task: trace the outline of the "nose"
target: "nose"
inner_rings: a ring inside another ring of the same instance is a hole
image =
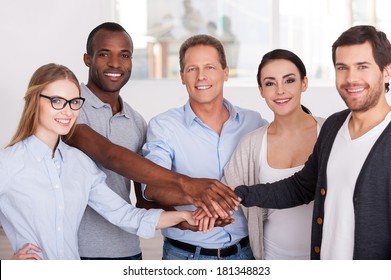
[[[73,114],[73,110],[70,108],[70,104],[69,100],[63,109],[62,109],[61,113],[67,116],[71,116]]]
[[[115,56],[110,56],[108,63],[109,66],[114,68],[118,68],[120,65],[119,58]]]
[[[356,73],[355,69],[349,69],[347,72],[347,82],[352,83],[357,81],[357,71]]]
[[[204,80],[206,77],[205,70],[204,72],[201,68],[198,72],[198,80]]]
[[[277,86],[277,95],[283,95],[285,91],[284,88],[283,84],[282,83],[278,83]]]

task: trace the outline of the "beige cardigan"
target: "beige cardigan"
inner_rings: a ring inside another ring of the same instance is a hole
[[[262,141],[261,140],[267,130],[268,125],[266,125],[249,133],[242,138],[239,143],[230,160],[224,168],[224,176],[221,181],[228,186],[249,185],[259,184],[259,172],[260,168],[259,164],[260,160],[260,154]],[[244,214],[247,217],[250,243],[255,259],[263,259],[263,222],[267,217],[267,209],[256,207],[249,207],[249,208],[242,206]],[[324,118],[314,117],[319,126],[323,126]]]

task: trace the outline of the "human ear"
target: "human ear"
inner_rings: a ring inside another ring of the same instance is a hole
[[[180,70],[180,75],[182,84],[185,85],[184,77],[184,73],[181,71]]]
[[[229,67],[227,66],[224,70],[224,81],[227,81],[229,77]]]
[[[301,83],[302,81],[302,92],[305,92],[307,90],[308,86],[308,79],[306,75],[302,80]]]
[[[262,98],[265,98],[265,96],[264,96],[262,87],[258,85],[258,89]]]
[[[384,78],[385,80],[387,81],[384,81],[388,83],[391,77],[391,64],[389,64],[385,66],[383,72]]]
[[[83,60],[86,66],[89,67],[90,67],[91,63],[91,58],[89,54],[85,53],[83,56]]]

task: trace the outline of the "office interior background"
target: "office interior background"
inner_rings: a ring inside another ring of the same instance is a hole
[[[259,111],[267,120],[272,121],[272,114],[259,94],[255,77],[258,65],[264,53],[276,48],[286,48],[298,54],[306,64],[309,81],[309,88],[301,100],[315,115],[325,117],[346,107],[340,98],[334,86],[334,70],[331,57],[331,46],[341,32],[354,25],[371,24],[383,31],[391,38],[391,19],[389,15],[390,2],[386,0],[270,0],[115,0],[12,0],[0,0],[1,71],[0,80],[0,147],[5,146],[15,132],[24,104],[23,97],[32,73],[41,65],[52,62],[66,65],[75,72],[81,82],[87,82],[88,70],[82,60],[88,35],[94,27],[105,21],[114,21],[123,25],[132,37],[134,42],[133,71],[131,80],[121,91],[122,97],[148,120],[155,115],[174,107],[182,106],[187,100],[186,88],[180,83],[178,56],[179,45],[189,36],[199,33],[207,33],[217,37],[224,43],[231,75],[225,86],[224,96],[236,105]],[[157,258],[161,250],[161,242],[147,242],[143,250],[145,258]],[[0,259],[10,257],[11,251],[2,232],[0,238]]]
[[[285,48],[293,51],[301,57],[307,68],[310,87],[303,96],[303,103],[316,115],[325,117],[346,107],[334,87],[334,71],[331,59],[331,46],[340,33],[351,26],[359,24],[371,24],[385,32],[391,37],[391,19],[388,12],[391,5],[388,0],[245,0],[241,1],[229,0],[85,0],[19,0],[11,1],[1,0],[0,25],[2,62],[0,79],[1,105],[0,146],[6,145],[15,131],[23,106],[23,97],[30,77],[39,66],[51,62],[64,64],[74,71],[81,82],[87,82],[87,69],[82,60],[88,34],[97,25],[106,21],[114,21],[123,25],[133,38],[135,48],[134,53],[132,78],[121,92],[122,97],[148,120],[155,115],[173,107],[181,106],[187,99],[187,93],[179,78],[178,49],[183,40],[196,33],[207,33],[218,37],[224,44],[230,69],[230,77],[225,86],[225,97],[238,106],[260,111],[263,116],[271,121],[272,115],[259,94],[255,78],[257,67],[264,53],[276,48]]]

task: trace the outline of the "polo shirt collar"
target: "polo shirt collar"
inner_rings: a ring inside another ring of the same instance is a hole
[[[97,109],[106,107],[110,107],[110,105],[101,101],[84,83],[81,83],[81,93],[82,97],[86,98],[86,103],[87,103],[91,106]],[[124,104],[123,100],[121,96],[119,96],[119,101],[121,105],[121,112],[118,113],[119,116],[124,116],[129,119],[131,118],[131,113],[129,109]]]

